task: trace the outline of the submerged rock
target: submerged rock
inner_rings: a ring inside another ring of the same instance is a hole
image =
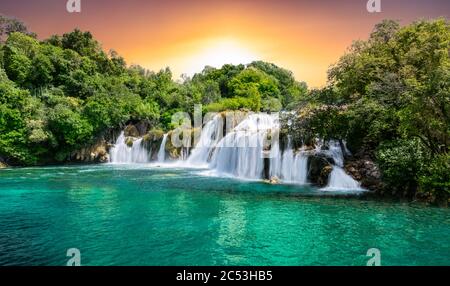
[[[270,184],[278,184],[280,183],[280,179],[277,177],[275,176],[273,177],[269,180]]]
[[[278,177],[274,176],[274,177],[269,178],[271,179],[264,179],[263,182],[267,184],[273,184],[271,185],[278,184],[280,183],[280,179]]]

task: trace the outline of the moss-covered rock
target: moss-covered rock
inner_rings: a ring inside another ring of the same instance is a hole
[[[190,150],[194,147],[192,146],[195,141],[195,136],[198,136],[200,132],[196,132],[199,128],[193,128],[186,130],[182,133],[178,134],[171,130],[168,134],[168,138],[166,146],[166,151],[170,158],[176,160],[174,159],[179,159],[184,156],[184,157],[188,157]],[[174,146],[173,141],[179,141],[181,146]],[[173,136],[179,136],[178,140],[174,140]],[[185,135],[188,138],[184,138]]]
[[[140,135],[140,134],[137,128],[133,125],[128,125],[124,130],[124,136],[127,137],[139,137]]]
[[[150,124],[149,122],[145,120],[142,120],[138,122],[134,124],[134,125],[138,131],[140,137],[144,136],[147,132],[150,126]]]
[[[164,131],[160,129],[153,129],[148,132],[148,133],[143,136],[143,140],[144,142],[148,142],[157,141],[162,139],[164,135]]]
[[[169,155],[170,159],[179,159],[181,156],[181,148],[183,147],[178,147],[174,146],[172,138],[174,135],[173,131],[170,131],[168,134],[168,140],[167,138],[165,149],[167,154]],[[183,140],[182,135],[180,139],[181,140]]]
[[[132,147],[133,146],[134,138],[132,137],[126,137],[125,142],[125,143],[128,147]]]
[[[143,138],[143,143],[145,147],[149,152],[151,155],[151,160],[155,160],[157,159],[157,155],[164,135],[165,134],[163,130],[154,128],[146,133],[142,138]]]

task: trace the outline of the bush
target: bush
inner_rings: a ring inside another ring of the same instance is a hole
[[[89,121],[80,114],[73,106],[69,106],[61,104],[57,104],[51,111],[49,115],[49,125],[52,132],[56,137],[60,143],[66,146],[71,147],[77,147],[82,145],[91,140],[93,136],[93,128]]]
[[[392,190],[393,195],[400,191],[404,195],[412,196],[416,193],[418,185],[418,180],[421,173],[427,163],[429,156],[421,142],[417,139],[413,139],[409,140],[400,140],[384,143],[380,146],[376,153],[376,157],[382,173],[384,180]]]
[[[276,98],[270,97],[266,99],[263,99],[262,102],[262,111],[271,112],[277,112],[281,111],[283,107],[280,100]]]
[[[438,196],[439,197],[443,196],[448,197],[450,194],[450,154],[443,154],[435,157],[431,160],[429,164],[426,164],[420,173],[419,178],[419,191],[425,193],[430,193]]]
[[[248,109],[254,110],[256,107],[254,101],[248,98],[239,97],[236,97],[232,98],[228,98],[222,99],[218,102],[209,104],[205,108],[205,112],[219,112],[227,110],[231,110]]]

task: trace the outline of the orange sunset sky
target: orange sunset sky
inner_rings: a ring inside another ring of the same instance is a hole
[[[269,61],[293,71],[297,80],[306,81],[310,87],[320,87],[326,83],[326,72],[329,66],[336,62],[353,40],[366,39],[376,23],[384,19],[397,19],[404,25],[420,18],[435,18],[440,16],[450,18],[450,0],[381,0],[382,13],[369,13],[366,9],[367,0],[313,1],[295,0],[169,0],[159,1],[129,0],[125,1],[103,0],[81,0],[81,13],[67,13],[65,0],[0,0],[0,14],[17,17],[26,23],[30,30],[38,34],[39,39],[43,39],[53,34],[61,34],[77,28],[91,31],[95,38],[99,40],[105,50],[114,49],[125,58],[128,64],[137,64],[152,70],[157,70],[169,66],[177,79],[182,73],[191,75],[202,70],[205,65],[219,67],[226,63],[248,63],[254,60]]]

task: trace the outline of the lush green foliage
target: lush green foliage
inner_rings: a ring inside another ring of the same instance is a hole
[[[76,30],[61,37],[55,36],[44,42],[39,42],[23,29],[18,32],[10,30],[5,42],[1,44],[2,56],[2,64],[0,71],[0,156],[10,164],[34,164],[57,160],[63,160],[74,150],[92,141],[106,129],[115,128],[130,120],[143,120],[154,121],[159,118],[159,108],[156,98],[141,96],[141,89],[134,86],[137,80],[148,80],[133,69],[128,69],[124,61],[113,52],[108,55],[103,52],[98,42],[93,39],[90,33]]]
[[[450,194],[450,156],[447,152],[446,154],[437,155],[428,162],[421,171],[418,179],[419,183],[419,189],[424,192],[430,192],[438,196],[448,197]]]
[[[381,168],[383,171],[385,180],[390,186],[390,187],[400,191],[416,190],[418,186],[417,184],[419,175],[424,167],[425,162],[430,158],[418,138],[411,140],[399,140],[391,142],[386,142],[382,144],[377,152],[377,158]]]
[[[221,111],[229,109],[246,109],[254,111],[279,111],[283,109],[290,109],[307,95],[307,87],[305,83],[297,82],[294,78],[292,73],[273,64],[258,61],[252,63],[247,66],[240,65],[236,66],[230,65],[224,65],[221,69],[217,69],[210,67],[206,67],[202,73],[195,75],[188,83],[194,86],[194,90],[198,91],[201,98],[200,103],[206,104],[205,111]]]

